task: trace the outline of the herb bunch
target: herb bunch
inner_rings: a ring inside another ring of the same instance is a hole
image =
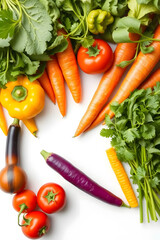
[[[145,203],[148,223],[151,219],[156,221],[160,215],[160,200],[159,196],[160,192],[160,85],[159,83],[154,87],[153,92],[150,88],[146,90],[143,89],[134,91],[123,103],[119,104],[115,102],[109,107],[115,114],[114,120],[110,120],[109,115],[106,116],[105,121],[107,128],[103,128],[100,133],[102,137],[111,138],[111,144],[115,149],[118,157],[120,161],[128,163],[130,167],[131,178],[134,184],[137,184],[137,189],[139,197],[140,217],[140,222],[143,222],[143,199],[145,199]]]

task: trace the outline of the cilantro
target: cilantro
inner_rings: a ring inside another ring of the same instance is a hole
[[[142,206],[143,198],[145,198],[147,203],[146,207],[148,223],[150,220],[150,216],[152,220],[157,221],[157,215],[160,210],[160,201],[158,197],[160,190],[160,83],[157,83],[153,90],[147,89],[135,90],[125,101],[120,104],[116,103],[111,104],[111,108],[115,115],[114,119],[110,120],[109,115],[106,116],[105,121],[107,128],[103,128],[100,133],[102,137],[111,138],[111,144],[115,149],[119,160],[128,163],[131,169],[130,174],[134,184],[137,184],[137,191],[139,195],[140,217],[140,221],[143,222],[143,213]]]

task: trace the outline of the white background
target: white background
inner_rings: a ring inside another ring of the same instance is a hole
[[[55,105],[46,97],[45,107],[41,114],[35,118],[39,129],[37,138],[31,135],[24,125],[22,125],[20,150],[21,154],[20,164],[26,172],[28,176],[27,188],[29,188],[37,193],[38,189],[44,184],[48,182],[54,182],[59,184],[65,189],[67,197],[67,203],[64,209],[60,212],[50,215],[51,225],[50,231],[42,239],[55,240],[103,240],[110,239],[115,240],[119,239],[128,240],[133,240],[142,238],[146,240],[160,240],[160,232],[159,221],[155,222],[147,223],[145,215],[143,224],[139,224],[139,209],[130,209],[122,207],[117,207],[109,205],[88,195],[69,183],[65,180],[46,164],[40,153],[42,149],[59,154],[64,157],[98,183],[112,192],[121,198],[127,203],[108,161],[105,151],[110,145],[109,140],[100,136],[101,125],[91,131],[76,138],[72,138],[82,116],[84,113],[100,81],[101,75],[88,75],[81,72],[82,86],[82,100],[80,104],[75,104],[66,85],[67,101],[67,114],[63,119],[60,114],[57,105]],[[0,228],[2,239],[23,240],[27,240],[17,223],[17,213],[12,206],[12,201],[13,195],[5,193],[0,190]],[[6,138],[0,130],[0,170],[5,166],[5,156]],[[13,121],[5,110],[5,115],[7,119],[8,125]],[[125,166],[127,172],[129,175],[129,168]],[[136,185],[134,188],[136,193]]]

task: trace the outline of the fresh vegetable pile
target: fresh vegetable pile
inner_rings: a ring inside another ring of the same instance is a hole
[[[102,137],[111,138],[112,147],[106,151],[109,160],[130,207],[137,207],[139,203],[140,213],[140,222],[143,222],[143,198],[146,206],[147,220],[157,221],[160,214],[160,129],[160,83],[160,70],[156,69],[160,59],[160,0],[142,0],[1,0],[0,5],[0,127],[7,137],[6,156],[6,167],[0,171],[0,188],[5,192],[14,193],[13,206],[18,212],[18,223],[27,237],[36,238],[43,236],[50,229],[50,222],[47,215],[58,211],[65,205],[65,190],[56,183],[49,183],[42,186],[36,195],[33,191],[25,189],[27,182],[26,172],[19,166],[19,149],[20,119],[35,137],[38,130],[34,117],[40,114],[45,105],[45,95],[46,93],[52,102],[57,105],[62,116],[66,115],[67,111],[65,83],[69,89],[74,101],[80,104],[82,93],[81,81],[79,69],[88,74],[102,73],[102,77],[86,111],[80,121],[75,133],[75,137],[93,128],[105,120],[107,127],[102,129],[101,133]],[[62,175],[66,180],[87,193],[107,203],[117,206],[128,206],[119,198],[99,185],[70,163],[57,154],[42,151],[41,153],[49,166]],[[138,187],[138,202],[128,177],[123,167],[122,162],[128,163],[131,169],[131,179]],[[8,129],[4,114],[3,107],[8,111],[10,117],[14,118],[13,124]],[[108,101],[128,68],[128,71],[112,99]],[[114,54],[108,42],[112,42],[116,46]],[[36,210],[37,204],[42,211]],[[21,222],[21,213],[25,214]]]
[[[160,215],[160,198],[159,200],[160,186],[159,184],[160,180],[160,175],[159,171],[160,167],[160,158],[159,160],[160,151],[159,147],[160,143],[160,124],[160,84],[157,84],[152,91],[151,88],[138,90],[134,91],[129,98],[124,101],[123,103],[119,104],[116,102],[112,103],[110,107],[114,114],[116,115],[112,122],[107,114],[105,121],[108,128],[101,131],[101,135],[108,138],[111,137],[111,144],[115,149],[118,157],[120,161],[127,162],[131,168],[131,176],[133,183],[138,185],[139,202],[140,212],[140,221],[143,222],[143,206],[142,202],[143,196],[146,200],[146,204],[147,218],[149,223],[150,219],[157,221],[157,215]]]

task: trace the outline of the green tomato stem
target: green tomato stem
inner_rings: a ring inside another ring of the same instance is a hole
[[[20,223],[20,217],[23,211],[24,211],[28,208],[26,204],[24,203],[19,206],[20,208],[20,210],[18,214],[18,225],[21,226],[22,226]]]

